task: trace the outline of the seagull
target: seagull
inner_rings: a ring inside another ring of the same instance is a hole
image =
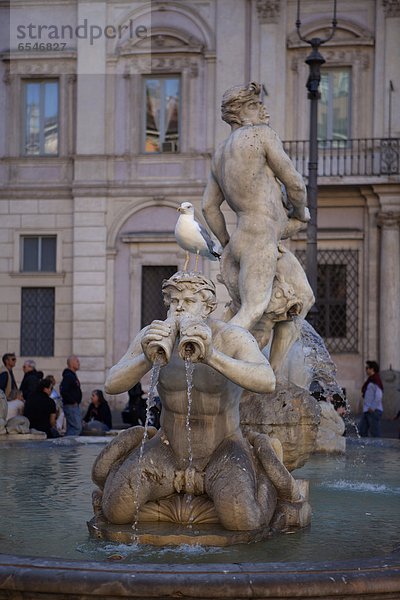
[[[204,256],[211,260],[216,260],[220,258],[220,253],[215,249],[215,245],[208,231],[199,223],[194,219],[194,208],[192,204],[188,202],[184,202],[176,209],[181,213],[175,227],[175,237],[177,242],[186,252],[186,258],[183,270],[186,272],[190,257],[189,253],[196,253],[196,258],[195,271],[198,271],[198,265],[199,255]]]

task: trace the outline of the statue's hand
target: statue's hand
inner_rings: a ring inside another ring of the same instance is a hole
[[[311,217],[309,210],[307,206],[302,206],[304,207],[294,207],[293,213],[292,213],[291,217],[303,222],[304,223],[308,223],[306,222],[310,221]]]
[[[180,331],[179,353],[182,359],[189,358],[193,362],[206,362],[212,350],[212,332],[208,325],[202,321],[198,321],[190,318],[181,320]]]
[[[173,347],[175,342],[177,330],[176,323],[171,320],[162,321],[156,320],[151,323],[151,324],[141,341],[143,352],[147,359],[154,363],[157,359],[164,364],[169,362]]]

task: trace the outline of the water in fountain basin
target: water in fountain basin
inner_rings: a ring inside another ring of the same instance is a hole
[[[334,456],[314,455],[302,469],[294,472],[295,477],[310,479],[310,500],[313,512],[311,528],[272,537],[260,543],[223,548],[210,548],[198,547],[158,548],[134,544],[130,546],[90,539],[85,522],[92,517],[91,494],[93,487],[90,476],[93,461],[110,438],[98,442],[99,438],[81,437],[76,440],[65,438],[40,442],[3,443],[0,449],[0,553],[89,560],[107,560],[116,555],[121,555],[123,562],[147,563],[196,563],[316,561],[338,560],[338,548],[342,559],[360,559],[389,553],[398,545],[400,526],[398,516],[400,509],[400,490],[398,474],[399,440],[349,440],[346,455],[338,457]]]

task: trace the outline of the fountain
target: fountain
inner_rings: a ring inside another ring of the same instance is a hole
[[[197,526],[177,534],[175,525],[165,526],[165,535],[171,544],[171,531],[176,543],[222,545],[259,540],[272,532],[309,524],[311,515],[306,482],[295,480],[284,465],[282,445],[278,437],[271,438],[264,433],[249,429],[243,437],[239,422],[240,384],[255,393],[271,393],[275,386],[275,375],[251,335],[241,327],[209,317],[216,305],[215,288],[212,282],[200,273],[179,272],[163,283],[164,300],[169,308],[167,322],[156,321],[139,333],[124,356],[110,372],[106,385],[109,392],[118,393],[131,387],[153,364],[152,360],[163,360],[164,367],[157,363],[156,371],[160,376],[158,388],[163,407],[160,432],[151,431],[149,442],[141,443],[147,435],[147,428],[137,427],[124,431],[103,450],[94,464],[92,477],[98,488],[94,495],[95,515],[89,529],[100,538],[150,541],[145,524],[158,522]],[[165,544],[165,536],[151,532],[151,543]]]
[[[0,598],[93,598],[166,598],[170,597],[207,598],[336,598],[398,598],[400,589],[400,555],[392,551],[398,544],[398,510],[400,494],[398,478],[398,456],[400,445],[398,440],[349,439],[346,456],[315,455],[294,475],[309,480],[313,516],[310,528],[291,530],[257,543],[220,547],[189,546],[161,547],[89,539],[85,523],[91,516],[91,491],[90,472],[94,459],[110,438],[84,437],[35,442],[4,442],[1,448],[0,475],[2,493],[0,499]]]
[[[88,597],[287,598],[396,598],[400,589],[400,563],[398,554],[388,555],[398,529],[386,513],[386,555],[370,559],[360,550],[361,560],[354,560],[353,533],[349,524],[342,526],[346,502],[327,503],[323,483],[317,521],[310,528],[311,510],[308,494],[309,479],[317,490],[322,480],[331,492],[344,486],[345,494],[389,492],[395,498],[400,494],[395,477],[388,485],[381,460],[382,483],[365,481],[370,469],[369,443],[363,443],[364,456],[350,458],[356,471],[363,472],[361,481],[329,477],[331,466],[318,456],[307,463],[315,444],[320,408],[307,393],[292,382],[284,382],[280,369],[299,333],[299,323],[314,301],[306,276],[294,256],[280,242],[306,225],[305,185],[287,158],[275,133],[267,125],[268,117],[258,101],[259,84],[229,89],[223,100],[223,118],[232,126],[232,134],[215,155],[203,202],[205,220],[222,245],[221,278],[232,300],[222,321],[211,316],[217,302],[214,283],[199,272],[178,272],[163,283],[163,296],[169,311],[166,321],[155,321],[138,334],[121,360],[110,370],[105,389],[111,394],[128,390],[152,369],[152,391],[157,386],[163,406],[160,431],[147,426],[128,428],[104,447],[93,462],[92,477],[97,487],[93,494],[94,517],[88,525],[94,541],[78,544],[80,550],[90,556],[94,548],[107,548],[109,562],[74,562],[68,559],[3,557],[0,566],[0,597]],[[220,205],[224,199],[238,215],[237,230],[229,237]],[[47,479],[42,480],[49,494],[43,509],[51,503],[55,492],[62,496],[65,490]],[[68,439],[51,442],[71,459],[71,446],[80,442]],[[321,537],[311,553],[307,548],[307,537],[314,531]],[[336,460],[333,471],[347,473],[347,456]],[[360,502],[358,513],[363,519],[375,516]],[[350,535],[322,554],[340,532]],[[61,544],[74,528],[69,526],[52,544]],[[175,547],[167,565],[160,558],[170,545]],[[288,560],[295,540],[300,541],[295,562]],[[269,361],[261,351],[271,339]],[[334,560],[349,545],[342,563]],[[57,458],[50,452],[48,469]],[[187,563],[194,555],[197,564]],[[357,506],[353,496],[349,505]],[[287,189],[283,198],[281,184]],[[330,518],[323,521],[324,510]],[[266,419],[265,406],[271,411]]]

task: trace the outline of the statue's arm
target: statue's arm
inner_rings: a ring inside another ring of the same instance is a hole
[[[229,355],[217,349],[213,346],[205,362],[210,366],[238,385],[248,390],[258,393],[269,393],[275,389],[276,379],[273,371],[266,358],[260,351],[256,341],[251,334],[235,326],[231,326],[232,330],[228,334],[223,336],[223,347],[227,349],[230,353]]]
[[[145,357],[141,344],[142,339],[148,328],[144,328],[136,337],[130,345],[127,351],[117,364],[112,367],[107,377],[105,384],[105,391],[109,394],[116,394],[121,393],[130,389],[152,368],[152,362]]]
[[[225,247],[229,241],[229,234],[227,230],[224,216],[221,210],[221,206],[224,200],[224,196],[220,187],[213,173],[211,172],[203,195],[202,204],[202,212],[207,223],[213,234],[216,236],[222,247]]]
[[[288,197],[295,209],[298,209],[303,217],[302,209],[307,206],[307,195],[305,183],[302,177],[295,168],[291,160],[284,150],[282,143],[275,131],[269,127],[265,127],[263,131],[264,135],[264,147],[267,161],[275,176],[285,185]],[[309,220],[301,218],[300,220]]]

